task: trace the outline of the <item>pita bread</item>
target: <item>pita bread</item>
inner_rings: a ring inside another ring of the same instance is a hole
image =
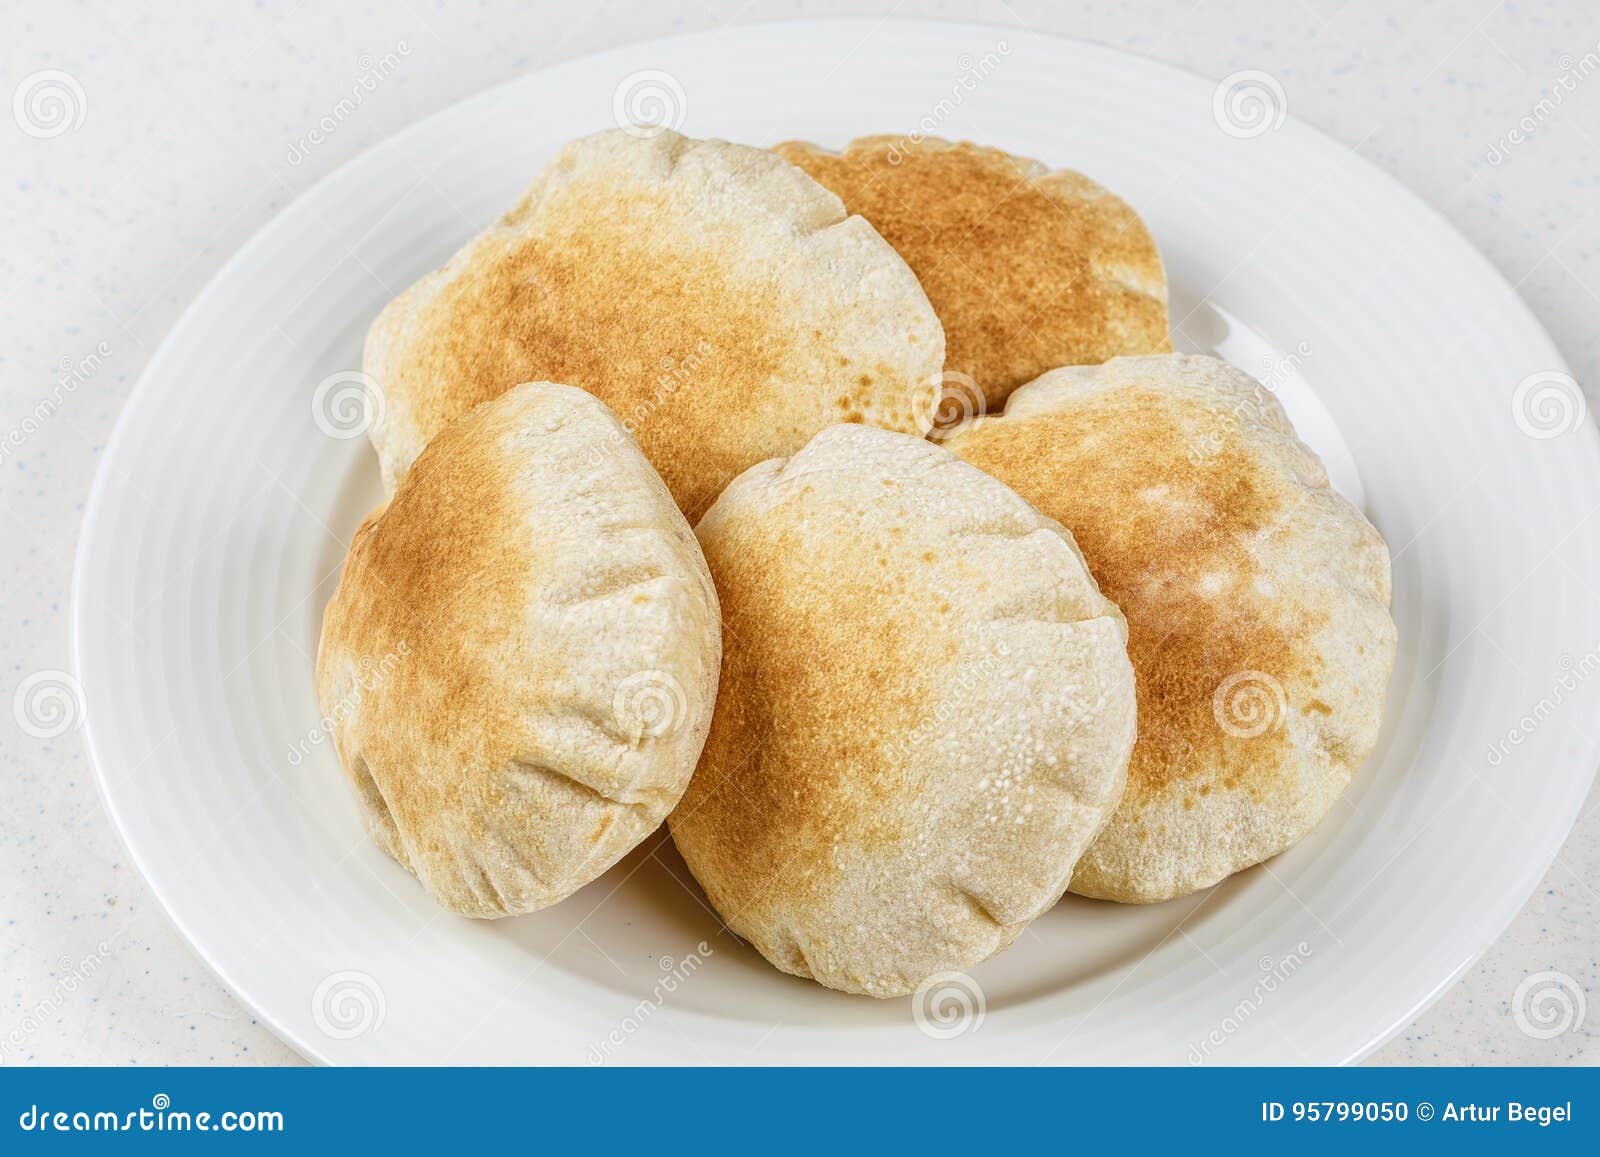
[[[781,970],[837,989],[882,997],[908,993],[935,972],[972,966],[1002,948],[1062,894],[1074,863],[1117,803],[1134,734],[1134,700],[1121,616],[1096,588],[1067,533],[999,483],[927,441],[864,426],[835,426],[788,460],[762,463],[734,481],[697,528],[724,607],[726,647],[718,702],[704,756],[670,824],[678,849],[723,919]]]
[[[1138,690],[1139,730],[1126,795],[1111,822],[1077,866],[1070,889],[1082,895],[1133,902],[1159,901],[1191,892],[1284,851],[1308,833],[1339,798],[1376,742],[1395,645],[1388,548],[1359,511],[1331,489],[1321,463],[1300,441],[1271,391],[1212,357],[1169,356],[1119,359],[1102,366],[1059,369],[1013,393],[1004,413],[958,430],[944,445],[1006,482],[1072,531],[1102,588],[1126,613]]]
[[[387,405],[370,433],[390,489],[432,435],[460,413],[520,382],[545,377],[593,392],[624,421],[689,517],[694,520],[738,472],[764,459],[793,452],[822,427],[841,421],[866,422],[907,431],[925,430],[943,358],[943,332],[914,274],[867,223],[847,216],[837,198],[765,150],[662,132],[647,139],[618,129],[569,143],[506,216],[385,308],[368,335],[364,368],[380,385]]]
[[[798,141],[780,145],[774,150],[841,197],[848,211],[861,214],[900,252],[920,280],[945,328],[947,387],[942,417],[999,411],[1012,390],[1048,370],[1063,365],[1098,363],[1117,355],[1168,352],[1167,285],[1158,250],[1140,218],[1126,203],[1080,173],[1050,170],[1038,162],[969,143],[876,136],[857,139],[838,155]]]
[[[432,440],[386,504],[370,515],[353,539],[338,589],[325,613],[317,666],[318,695],[372,838],[413,873],[438,903],[466,916],[493,917],[527,912],[556,902],[597,876],[657,827],[681,796],[703,744],[719,674],[720,624],[714,589],[690,529],[643,455],[599,402],[575,388],[543,383],[522,385],[473,411]]]

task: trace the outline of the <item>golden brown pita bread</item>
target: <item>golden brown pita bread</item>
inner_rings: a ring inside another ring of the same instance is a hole
[[[653,469],[603,405],[577,389],[542,383],[521,386],[472,411],[431,441],[386,504],[367,519],[352,542],[337,592],[325,612],[317,668],[318,695],[372,838],[413,873],[437,902],[464,915],[490,917],[526,912],[554,903],[597,876],[659,825],[687,784],[709,724],[720,659],[720,624],[714,589],[691,531]]]
[[[1298,439],[1274,395],[1246,375],[1211,357],[1138,357],[1055,371],[1013,393],[1002,416],[986,418],[955,432],[943,443],[957,455],[997,476],[1071,530],[1100,586],[1125,612],[1138,688],[1139,733],[1123,802],[1074,873],[1070,890],[1088,896],[1135,902],[1159,901],[1199,889],[1285,850],[1309,832],[1339,797],[1376,742],[1395,645],[1388,552],[1378,532],[1329,483],[1320,462]]]
[[[874,136],[857,139],[837,155],[798,141],[781,144],[774,150],[842,198],[848,212],[861,214],[900,252],[922,283],[945,329],[952,412],[998,411],[1013,389],[1056,366],[1098,363],[1114,356],[1169,351],[1165,278],[1158,250],[1140,218],[1127,204],[1085,176],[970,143]],[[975,380],[982,401],[963,397],[960,375]]]
[[[913,432],[923,428],[943,359],[943,334],[924,293],[905,263],[862,219],[848,218],[837,198],[767,151],[718,141],[694,141],[665,130],[648,139],[616,129],[568,144],[509,214],[388,306],[369,332],[364,362],[388,403],[370,433],[390,488],[430,438],[456,416],[518,382],[545,378],[591,391],[621,418],[693,521],[739,471],[764,459],[793,452],[823,426],[855,420]]]
[[[726,649],[718,702],[704,756],[670,824],[678,848],[720,915],[780,969],[834,988],[881,997],[907,993],[935,972],[969,967],[997,952],[1061,895],[1075,862],[1120,798],[1134,731],[1134,699],[1121,615],[1095,588],[1068,534],[1001,484],[926,440],[863,426],[838,426],[822,432],[790,460],[765,462],[735,479],[697,528],[724,608]]]

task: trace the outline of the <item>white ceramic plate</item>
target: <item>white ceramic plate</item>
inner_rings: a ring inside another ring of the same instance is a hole
[[[1495,939],[1548,867],[1584,797],[1598,753],[1570,722],[1598,715],[1600,680],[1585,682],[1600,634],[1600,608],[1581,578],[1600,573],[1597,444],[1554,346],[1490,265],[1418,201],[1369,165],[1279,112],[1269,79],[1238,76],[1231,88],[1102,48],[977,26],[832,22],[762,26],[627,47],[534,74],[434,116],[339,170],[280,215],[215,278],[153,360],[119,424],[91,500],[76,575],[74,625],[90,748],[109,810],[157,897],[223,980],[308,1058],[344,1062],[1336,1062],[1361,1056],[1412,1017]],[[647,111],[656,97],[686,132],[762,144],[798,136],[837,146],[857,134],[930,128],[1088,171],[1141,210],[1166,255],[1181,346],[1218,351],[1280,387],[1304,433],[1391,543],[1400,645],[1383,739],[1344,803],[1300,847],[1203,895],[1145,909],[1067,900],[1003,955],[975,970],[985,1014],[918,1028],[912,1002],[845,997],[781,975],[720,931],[663,836],[555,909],[502,923],[474,923],[439,912],[405,873],[366,842],[319,722],[310,679],[320,620],[350,533],[380,495],[374,458],[362,437],[335,438],[345,371],[356,370],[364,328],[384,303],[503,210],[564,140],[613,124],[617,106]]]

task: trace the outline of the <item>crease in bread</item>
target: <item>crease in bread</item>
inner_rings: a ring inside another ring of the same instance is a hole
[[[968,142],[955,143],[935,137],[866,136],[835,153],[801,141],[782,143],[773,149],[840,197],[849,212],[861,214],[901,254],[919,279],[943,325],[946,339],[945,394],[936,417],[940,430],[962,417],[1000,410],[1013,390],[1052,368],[1102,362],[1114,356],[1168,352],[1167,286],[1159,251],[1140,217],[1128,204],[1086,176]]]
[[[781,969],[848,992],[885,996],[907,993],[936,971],[971,967],[1007,945],[1063,892],[1074,864],[1121,797],[1134,730],[1134,695],[1121,615],[1095,585],[1067,533],[1003,485],[924,439],[862,426],[834,426],[786,461],[767,461],[736,478],[697,527],[725,614],[725,650],[718,702],[700,766],[669,822],[677,847],[724,921]]]
[[[569,143],[505,216],[384,308],[368,333],[363,368],[378,382],[387,403],[369,432],[390,490],[430,439],[454,418],[518,382],[555,379],[587,390],[610,407],[659,472],[682,509],[694,521],[737,473],[761,460],[794,452],[822,427],[845,420],[913,432],[925,428],[944,356],[944,334],[921,286],[899,255],[861,217],[848,217],[837,197],[770,152],[721,141],[699,141],[666,130],[644,139],[619,128]]]
[[[1274,394],[1249,376],[1211,357],[1170,355],[1054,370],[1012,394],[1004,412],[955,430],[943,443],[957,456],[993,474],[1071,530],[1098,582],[1128,617],[1130,654],[1137,676],[1139,727],[1126,793],[1114,816],[1076,867],[1070,890],[1087,896],[1132,902],[1160,901],[1197,890],[1280,853],[1304,837],[1339,799],[1376,742],[1395,648],[1388,551],[1380,535],[1355,507],[1330,488],[1322,464],[1298,439]]]
[[[596,399],[572,387],[530,382],[479,406],[432,440],[385,504],[369,516],[352,541],[338,588],[325,612],[317,665],[317,692],[370,833],[441,905],[466,915],[491,917],[526,912],[554,903],[599,874],[659,826],[687,784],[709,724],[720,662],[721,626],[713,587],[693,532],[632,440],[596,454],[622,427]]]

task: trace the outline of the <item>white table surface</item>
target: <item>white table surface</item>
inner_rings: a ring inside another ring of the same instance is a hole
[[[620,43],[729,24],[811,16],[863,15],[861,52],[892,35],[898,17],[978,20],[1101,41],[1218,78],[1243,68],[1267,71],[1283,86],[1290,110],[1395,175],[1452,220],[1509,277],[1555,337],[1596,410],[1600,376],[1600,9],[1590,0],[1459,0],[1413,4],[1329,0],[1175,3],[836,3],[778,0],[588,4],[379,0],[334,4],[272,0],[216,5],[140,0],[13,0],[0,16],[0,94],[9,98],[41,69],[68,73],[69,132],[34,137],[49,111],[0,116],[0,438],[21,426],[66,370],[82,380],[22,446],[0,453],[0,704],[34,672],[70,670],[67,624],[71,564],[87,492],[119,410],[147,360],[187,304],[232,252],[293,197],[362,149],[457,99],[544,65]],[[77,731],[44,741],[27,734],[0,710],[0,1063],[298,1063],[298,1059],[225,990],[181,939],[134,871],[103,812]],[[1595,795],[1537,893],[1499,941],[1430,1009],[1373,1057],[1377,1063],[1600,1063],[1600,795]],[[1588,1016],[1575,1030],[1547,1040],[1521,1031],[1511,1005],[1520,981],[1544,970],[1562,971],[1587,993]],[[296,146],[387,55],[399,62],[323,140]]]

